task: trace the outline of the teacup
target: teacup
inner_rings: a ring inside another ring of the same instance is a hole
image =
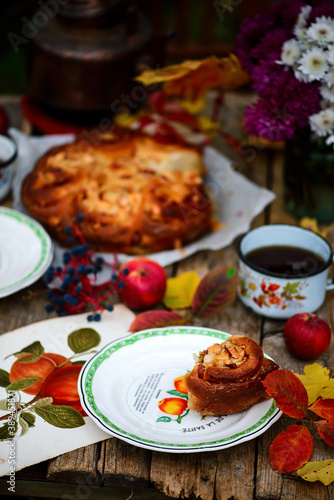
[[[4,199],[9,193],[11,189],[13,175],[15,170],[15,162],[17,155],[17,147],[14,141],[10,138],[4,135],[0,135],[0,201]]]
[[[278,224],[258,227],[245,234],[241,239],[238,246],[239,264],[238,274],[239,278],[238,295],[241,301],[255,312],[263,316],[278,319],[286,319],[299,312],[314,312],[321,306],[324,301],[327,290],[334,289],[334,283],[328,281],[328,271],[333,259],[332,248],[326,240],[315,232],[293,225]],[[279,257],[288,256],[283,258],[283,262],[279,262]],[[295,259],[289,258],[296,253]]]

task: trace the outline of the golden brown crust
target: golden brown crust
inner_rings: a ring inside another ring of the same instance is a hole
[[[204,187],[202,177],[204,170],[199,150],[172,144],[160,144],[150,138],[135,134],[119,134],[108,140],[94,138],[94,145],[78,137],[73,143],[53,148],[38,161],[34,169],[24,180],[21,193],[23,204],[32,216],[41,222],[54,237],[64,243],[68,242],[64,228],[71,225],[79,213],[85,216],[80,228],[86,241],[96,250],[140,254],[175,248],[195,240],[212,229],[212,206]]]
[[[199,354],[199,358],[192,371],[184,376],[184,383],[188,390],[188,407],[205,415],[218,416],[237,413],[256,403],[268,398],[262,383],[267,374],[274,370],[278,369],[278,365],[273,361],[263,357],[262,349],[257,343],[248,337],[240,336],[231,336],[227,341],[221,344],[215,344]]]

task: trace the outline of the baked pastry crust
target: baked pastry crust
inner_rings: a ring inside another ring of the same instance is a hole
[[[174,144],[164,144],[139,134],[114,132],[106,135],[94,136],[94,144],[80,136],[72,143],[52,148],[37,162],[34,169],[24,180],[21,191],[22,201],[29,213],[43,224],[53,237],[63,243],[68,244],[64,228],[71,225],[79,213],[84,216],[80,229],[86,241],[96,250],[127,253],[131,255],[148,253],[180,247],[193,241],[212,230],[212,205],[203,185],[204,170],[199,150]]]
[[[269,398],[262,383],[267,374],[279,368],[274,361],[264,358],[262,348],[253,340],[245,336],[231,336],[227,341],[220,344],[214,344],[204,351],[200,352],[196,363],[192,371],[184,376],[184,383],[188,390],[188,408],[205,415],[219,416],[238,413],[259,402]]]

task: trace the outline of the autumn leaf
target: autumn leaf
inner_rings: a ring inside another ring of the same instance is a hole
[[[312,364],[304,367],[304,375],[296,374],[298,378],[303,384],[307,391],[308,395],[308,399],[309,405],[315,401],[321,396],[327,399],[334,398],[334,380],[330,378],[330,370],[321,366],[320,364],[316,362]]]
[[[167,281],[167,287],[165,295],[163,298],[163,302],[165,306],[171,309],[182,309],[190,307],[192,305],[192,301],[197,288],[200,282],[200,279],[198,275],[195,271],[188,271],[190,272],[185,272],[176,277],[170,278]]]
[[[291,417],[296,418],[301,418],[306,416],[308,407],[308,397],[306,389],[298,378],[291,372],[287,370],[275,370],[267,375],[263,382],[263,384],[268,394],[275,399],[276,405],[280,408],[282,412]]]
[[[195,317],[201,319],[207,319],[219,314],[233,303],[236,297],[238,280],[237,275],[234,268],[229,268],[223,267],[211,271],[204,276],[197,288],[192,305],[192,312]]]
[[[134,333],[143,330],[151,328],[156,328],[168,326],[183,325],[187,322],[187,319],[176,313],[170,311],[160,310],[154,310],[150,311],[146,311],[138,314],[130,326],[129,331]]]
[[[334,423],[334,399],[325,399],[319,398],[316,402],[312,403],[314,404],[308,408],[313,411],[316,414],[326,420],[332,423]]]
[[[324,421],[320,421],[316,422],[317,427],[319,435],[323,438],[326,443],[333,447],[334,447],[334,424],[332,423],[328,423],[327,421],[323,420]]]
[[[306,464],[302,469],[297,470],[297,474],[305,480],[311,482],[320,481],[326,486],[333,482],[334,478],[334,459],[330,459],[322,461],[314,462],[310,462]]]
[[[311,456],[313,449],[313,441],[310,433],[306,427],[302,425],[292,425],[285,430],[279,433],[270,446],[269,455],[270,464],[272,468],[280,473],[288,473],[298,469],[307,462]]]
[[[201,60],[186,60],[179,64],[168,66],[154,70],[146,70],[134,79],[147,86],[157,83],[164,83],[164,90],[170,95],[177,96],[189,99],[193,101],[198,99],[208,91],[217,88],[225,90],[230,90],[249,82],[249,76],[243,69],[237,55],[232,54],[222,58],[211,57]]]

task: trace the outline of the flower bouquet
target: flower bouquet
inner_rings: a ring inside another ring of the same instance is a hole
[[[334,182],[334,5],[327,0],[312,0],[305,2],[298,0],[283,0],[273,5],[265,14],[245,19],[235,42],[234,50],[244,69],[250,73],[254,90],[258,96],[257,101],[245,109],[244,128],[251,136],[264,139],[270,146],[277,141],[286,141],[286,168],[285,175],[287,208],[299,218],[305,216],[315,217],[320,222],[331,222],[334,218],[334,204],[332,194]]]

